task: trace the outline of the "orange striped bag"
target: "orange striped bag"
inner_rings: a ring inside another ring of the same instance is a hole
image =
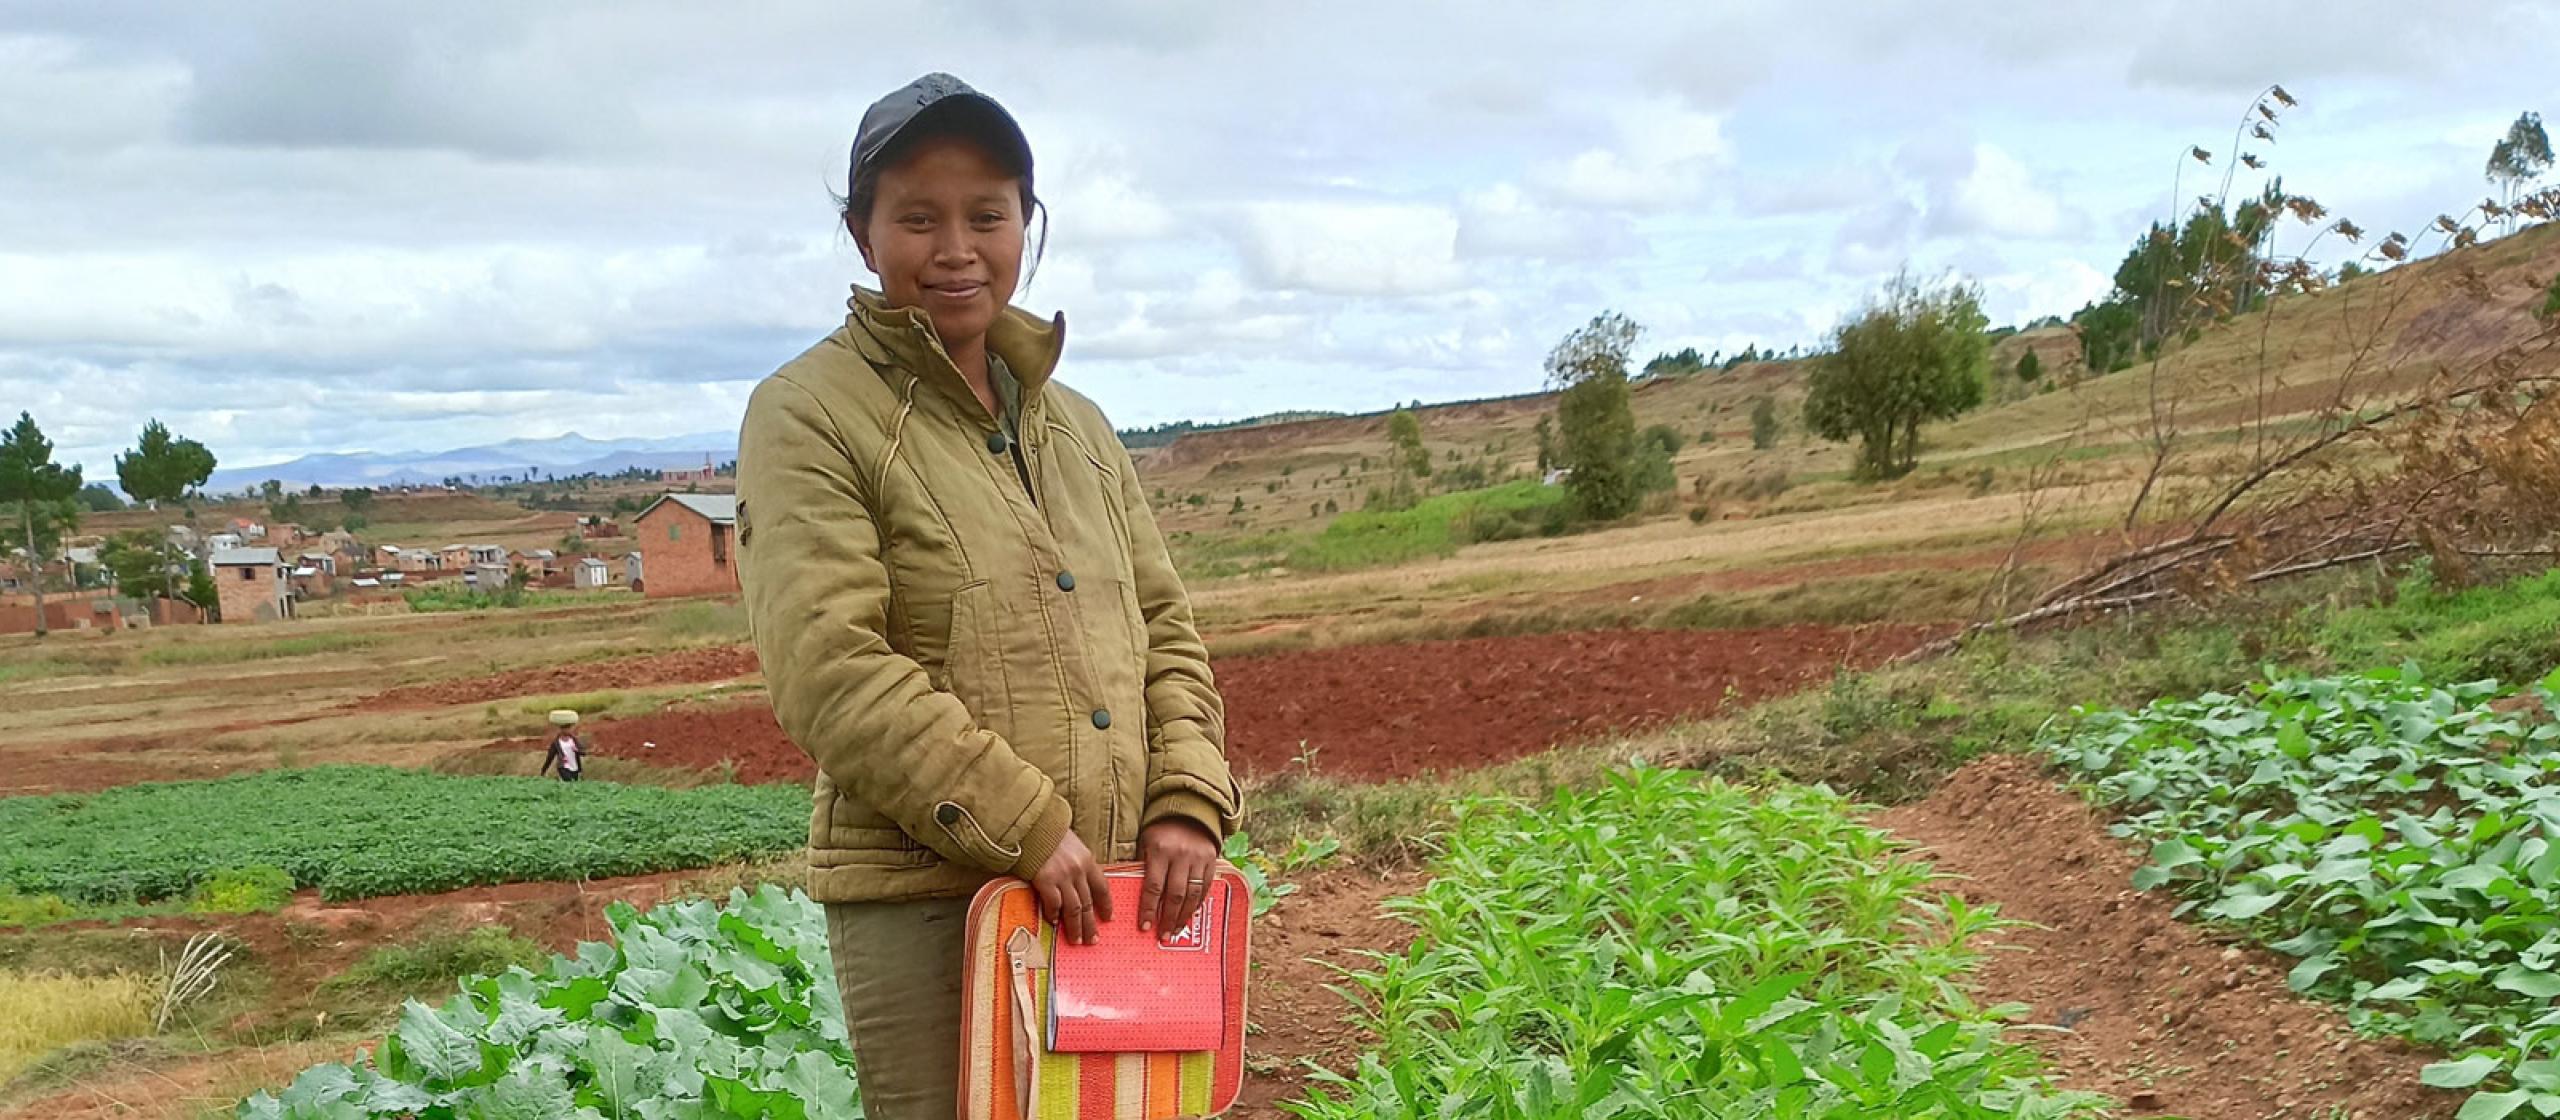
[[[1247,883],[1233,866],[1221,860],[1208,887],[1221,928],[1211,939],[1224,953],[1224,1005],[1219,1049],[1193,1052],[1053,1053],[1046,1048],[1051,956],[1057,931],[1039,916],[1036,891],[1026,881],[1008,876],[989,882],[975,896],[967,918],[959,1120],[1186,1120],[1219,1115],[1233,1105],[1241,1089],[1251,897]],[[1105,864],[1105,876],[1144,875],[1141,863]]]

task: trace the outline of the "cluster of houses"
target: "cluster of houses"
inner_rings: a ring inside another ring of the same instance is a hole
[[[294,618],[297,603],[333,597],[391,597],[403,588],[452,579],[475,588],[498,589],[522,579],[530,585],[593,590],[624,586],[652,597],[729,594],[738,589],[734,560],[735,500],[731,495],[667,494],[650,504],[633,521],[628,539],[608,524],[584,536],[628,545],[617,559],[594,555],[564,556],[551,549],[516,550],[486,543],[452,543],[429,547],[363,543],[347,531],[309,532],[298,526],[235,519],[222,530],[202,534],[186,525],[168,527],[168,540],[178,551],[203,558],[217,589],[220,622],[252,623]],[[47,625],[60,629],[202,621],[181,603],[135,603],[103,590],[48,594]],[[0,577],[0,633],[34,629],[34,615],[14,577]],[[64,565],[97,565],[99,548],[93,541],[65,549]]]

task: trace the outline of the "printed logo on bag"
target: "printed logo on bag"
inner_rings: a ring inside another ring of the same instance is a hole
[[[1216,903],[1215,896],[1203,900],[1190,921],[1182,929],[1175,931],[1162,942],[1164,948],[1201,951],[1205,952],[1210,948],[1208,932],[1212,921],[1212,910]]]

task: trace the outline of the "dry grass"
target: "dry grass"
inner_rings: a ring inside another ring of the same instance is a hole
[[[152,1033],[152,1011],[159,991],[153,980],[127,971],[89,977],[60,972],[0,970],[0,1083],[4,1083],[49,1052],[74,1043],[136,1037]]]

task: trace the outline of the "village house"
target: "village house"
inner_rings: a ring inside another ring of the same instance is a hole
[[[291,600],[286,571],[275,548],[261,547],[215,550],[209,561],[220,605],[221,623],[245,623],[273,621],[291,616]]]
[[[577,561],[573,569],[573,587],[582,590],[594,590],[608,588],[611,583],[611,568],[604,560],[594,557],[584,557]]]
[[[506,566],[509,561],[509,550],[502,546],[492,545],[467,545],[467,563],[473,566],[485,566],[489,565]]]
[[[467,567],[471,561],[469,546],[455,542],[437,550],[438,563],[437,567],[443,570],[458,571]]]
[[[511,581],[512,570],[504,563],[490,564],[474,564],[465,570],[466,581],[481,591],[496,592],[507,588]]]
[[[669,469],[661,471],[661,482],[670,485],[695,485],[706,484],[712,481],[715,475],[714,467],[707,462],[702,467]]]
[[[530,552],[518,553],[515,558],[515,566],[526,571],[537,579],[550,577],[559,570],[558,554],[552,549],[537,549]]]
[[[650,597],[727,594],[739,589],[731,542],[735,532],[735,495],[671,494],[660,497],[634,519],[633,534],[646,563],[645,593]]]
[[[324,567],[306,558],[303,562],[289,570],[289,586],[296,601],[328,597],[334,593],[335,579],[333,567]]]
[[[624,555],[624,576],[626,584],[635,591],[645,593],[644,565],[642,552],[634,551]]]
[[[212,534],[205,538],[205,547],[211,552],[234,551],[246,546],[246,539],[237,532],[225,531]]]

